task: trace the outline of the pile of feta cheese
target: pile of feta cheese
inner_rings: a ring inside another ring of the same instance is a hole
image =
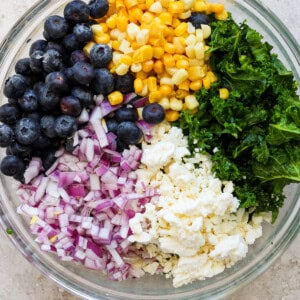
[[[223,272],[226,267],[230,267],[247,255],[249,245],[262,235],[262,220],[270,221],[270,215],[266,213],[254,214],[249,221],[249,213],[239,206],[239,200],[233,195],[234,184],[228,181],[224,182],[215,177],[211,170],[212,166],[210,156],[198,153],[194,157],[190,157],[187,141],[180,128],[172,127],[166,122],[154,128],[151,142],[143,142],[142,147],[143,153],[140,167],[136,172],[138,180],[136,189],[141,191],[148,187],[157,189],[160,195],[147,204],[143,213],[138,213],[130,220],[129,224],[133,234],[128,237],[129,241],[146,248],[150,256],[156,260],[149,263],[145,260],[136,261],[136,267],[142,268],[146,272],[153,274],[162,269],[164,274],[168,277],[172,277],[174,287],[179,287],[197,280],[202,280]]]

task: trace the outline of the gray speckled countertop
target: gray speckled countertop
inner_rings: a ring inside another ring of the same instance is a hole
[[[4,232],[0,229],[0,299],[5,300],[74,300],[78,299],[58,287],[51,281],[45,277],[25,260],[9,241]],[[247,300],[295,300],[300,299],[300,234],[289,247],[289,248],[264,274],[245,287],[241,289],[227,299],[236,300],[240,299]],[[299,42],[300,40],[300,11],[299,0],[260,0],[278,15],[280,19],[284,22]],[[16,20],[38,0],[0,0],[0,41],[13,25]]]

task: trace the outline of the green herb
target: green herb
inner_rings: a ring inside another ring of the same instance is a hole
[[[241,207],[247,208],[255,207],[257,211],[272,211],[274,222],[284,199],[282,192],[283,186],[292,182],[300,182],[300,102],[296,92],[297,86],[292,73],[288,72],[276,55],[271,52],[272,48],[268,43],[262,41],[262,36],[244,22],[239,25],[234,22],[230,16],[227,21],[218,21],[212,18],[211,24],[212,30],[211,39],[209,43],[211,56],[210,64],[219,81],[208,90],[202,89],[196,93],[199,104],[199,111],[192,115],[187,111],[182,112],[180,118],[175,125],[180,126],[188,137],[191,151],[199,150],[212,154],[213,170],[221,180],[233,180],[236,186],[235,194],[241,201]],[[227,88],[230,92],[229,98],[223,101],[219,96],[219,88]]]
[[[13,230],[11,228],[7,228],[6,231],[6,232],[8,235],[12,235],[13,234]]]

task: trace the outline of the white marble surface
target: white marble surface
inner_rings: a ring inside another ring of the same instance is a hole
[[[78,299],[55,285],[54,283],[45,277],[25,260],[9,241],[4,232],[0,229],[0,300],[74,300]],[[238,291],[227,299],[236,300],[295,300],[300,299],[300,238],[299,234],[289,248],[268,271],[247,286]],[[288,27],[297,40],[300,41],[300,11],[299,0],[260,0],[278,15]],[[0,41],[18,18],[38,0],[0,0]]]

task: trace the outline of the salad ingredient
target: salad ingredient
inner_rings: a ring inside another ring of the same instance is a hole
[[[75,118],[71,116],[67,115],[61,115],[56,119],[54,128],[56,135],[60,137],[65,138],[72,135],[77,130],[77,126]]]
[[[234,193],[241,201],[241,207],[247,208],[254,207],[258,211],[272,211],[274,221],[283,202],[284,198],[282,191],[285,185],[292,182],[300,182],[300,175],[299,144],[300,138],[299,117],[300,105],[292,72],[287,71],[275,54],[271,53],[272,47],[267,43],[262,41],[262,36],[245,23],[238,25],[230,17],[225,21],[211,20],[212,33],[209,45],[210,61],[212,69],[218,77],[218,81],[208,90],[202,89],[195,94],[199,103],[198,112],[192,115],[187,111],[181,114],[180,120],[177,124],[189,138],[189,147],[193,154],[197,151],[203,151],[212,154],[213,170],[221,180],[231,180],[235,182],[236,186]],[[227,89],[225,97],[220,94],[220,89]]]
[[[141,130],[134,122],[130,121],[123,121],[125,122],[121,122],[118,126],[117,133],[118,138],[123,142],[128,145],[134,145],[141,141],[143,134]]]
[[[90,10],[88,6],[85,2],[78,0],[77,0],[69,2],[65,7],[64,10],[64,17],[70,24],[74,25],[78,23],[85,23],[89,21],[90,14]]]
[[[93,66],[89,63],[82,61],[77,61],[72,67],[72,72],[74,80],[79,84],[81,84],[86,85],[90,83],[96,75],[96,73]]]
[[[20,111],[17,105],[8,103],[3,105],[0,108],[0,121],[5,124],[10,125],[14,125],[17,121],[20,116]]]
[[[63,72],[52,72],[46,76],[45,81],[46,85],[50,91],[57,93],[62,93],[67,91],[69,87],[68,84],[68,80],[66,76]]]
[[[131,121],[134,122],[138,120],[138,115],[137,110],[131,107],[122,107],[116,111],[115,116],[116,120],[119,122],[127,121]]]
[[[35,140],[37,140],[40,134],[40,126],[37,120],[36,120],[32,118],[22,118],[16,123],[14,132],[15,132],[16,139],[19,143],[24,145],[28,145],[32,144]]]
[[[17,98],[22,96],[25,91],[27,87],[25,78],[23,75],[17,74],[8,78],[5,83],[4,90],[4,95],[9,98],[12,98],[17,99]]]
[[[152,124],[158,124],[162,122],[165,118],[165,112],[163,108],[160,104],[156,103],[151,103],[153,104],[148,104],[144,106],[142,113],[143,118],[147,123]]]
[[[46,49],[48,50],[44,53],[43,58],[42,65],[43,63],[43,68],[46,73],[50,73],[58,71],[62,69],[64,65],[63,63],[63,59],[62,54],[58,51],[54,49]]]
[[[105,68],[101,68],[99,69],[95,69],[95,75],[93,80],[91,83],[91,85],[96,94],[100,94],[107,95],[113,91],[114,89],[114,79],[112,74]]]
[[[27,76],[25,75],[31,75],[32,73],[31,69],[30,68],[30,59],[28,58],[23,58],[18,60],[15,66],[15,73]]]
[[[8,176],[14,176],[20,174],[24,171],[24,164],[22,160],[18,156],[12,155],[8,155],[2,159],[0,168],[2,173]]]
[[[80,86],[76,86],[71,88],[71,95],[79,100],[82,106],[88,108],[92,107],[94,104],[93,99],[93,95],[90,89]]]
[[[0,147],[7,147],[11,145],[14,140],[14,133],[13,129],[9,126],[5,124],[1,124],[0,127]]]
[[[196,12],[192,12],[190,17],[188,19],[189,22],[197,29],[201,28],[201,25],[208,25],[210,22],[210,20],[207,14]]]
[[[134,78],[133,74],[129,73],[126,74],[122,76],[118,75],[115,76],[115,89],[119,91],[124,94],[126,94],[134,92]]]
[[[44,30],[48,37],[52,40],[60,39],[64,37],[68,32],[69,30],[69,26],[65,18],[55,15],[56,16],[51,16],[47,18],[44,24]]]
[[[33,112],[37,110],[38,108],[38,98],[36,94],[33,90],[28,89],[28,90],[25,91],[22,97],[18,99],[18,103],[23,111],[26,112]]]
[[[86,43],[93,39],[93,33],[89,25],[85,24],[76,24],[73,29],[73,33],[75,34],[76,38],[79,42]]]
[[[168,272],[173,278],[173,286],[178,287],[196,280],[202,280],[222,272],[226,267],[230,267],[247,255],[249,245],[262,235],[261,223],[265,217],[269,221],[268,214],[256,214],[251,217],[243,208],[239,208],[239,200],[233,195],[234,187],[232,181],[222,181],[213,175],[210,155],[197,153],[193,157],[189,157],[188,140],[183,134],[181,129],[163,123],[153,129],[153,137],[150,142],[142,144],[143,153],[140,168],[136,171],[137,177],[137,191],[144,186],[157,189],[161,192],[158,198],[145,205],[145,212],[138,213],[128,222],[133,234],[128,237],[129,241],[147,245],[155,244],[156,251],[172,257],[172,267]],[[157,261],[165,269],[166,263]]]
[[[40,120],[40,125],[42,133],[46,136],[50,138],[52,138],[56,137],[55,126],[55,117],[50,115],[44,115]]]
[[[79,99],[73,96],[65,96],[67,97],[63,97],[60,102],[60,106],[62,113],[75,117],[79,116],[82,110],[81,104]]]
[[[96,19],[104,17],[107,13],[109,9],[109,4],[107,0],[91,0],[88,5],[90,10],[90,13],[91,17]]]
[[[108,63],[112,60],[112,51],[111,47],[105,44],[95,44],[97,45],[93,46],[90,52],[90,59],[93,65],[98,68],[102,68],[106,67]]]

